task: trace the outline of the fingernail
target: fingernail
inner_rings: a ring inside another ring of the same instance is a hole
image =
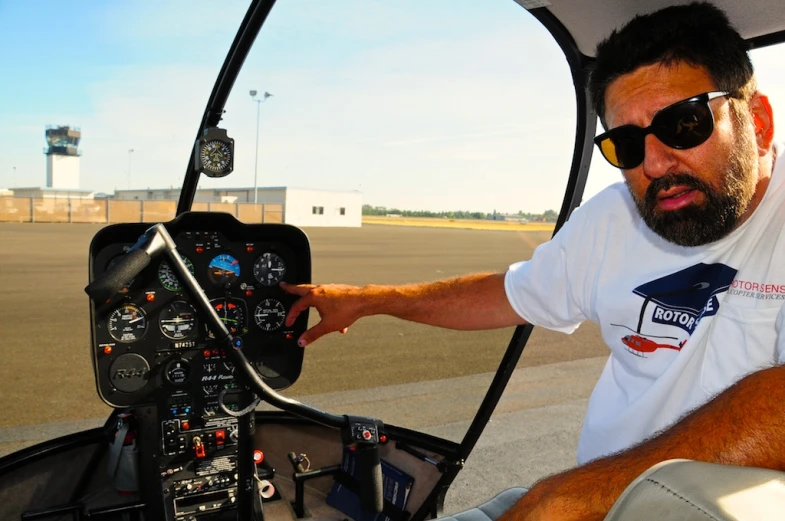
[[[300,347],[304,347],[308,344],[307,343],[305,340],[301,339],[298,340],[298,344]]]

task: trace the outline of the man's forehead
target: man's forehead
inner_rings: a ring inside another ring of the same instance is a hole
[[[673,103],[700,93],[717,89],[715,83],[705,68],[684,63],[666,64],[658,63],[640,67],[634,71],[623,75],[614,80],[605,91],[605,119],[610,128],[628,123],[641,124],[639,120],[651,119],[657,111]]]

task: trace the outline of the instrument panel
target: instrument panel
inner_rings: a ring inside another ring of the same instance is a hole
[[[237,386],[233,368],[192,297],[167,261],[166,254],[155,259],[105,304],[90,303],[93,362],[99,396],[112,407],[129,407],[156,403],[156,390],[162,390],[167,397],[177,396],[177,404],[171,403],[172,418],[189,416],[193,411],[208,416],[216,413],[218,395]],[[310,245],[304,233],[296,227],[280,224],[243,224],[227,213],[189,212],[165,224],[185,265],[205,293],[212,307],[230,332],[241,339],[245,355],[270,387],[281,390],[295,382],[301,371],[304,350],[295,343],[307,326],[308,312],[302,312],[292,327],[285,327],[286,314],[297,297],[286,293],[278,286],[281,281],[296,284],[311,283]],[[142,223],[109,225],[97,233],[90,246],[90,281],[109,269],[131,248],[150,225]]]

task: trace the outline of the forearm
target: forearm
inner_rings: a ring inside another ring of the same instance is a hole
[[[384,314],[421,323],[458,330],[478,330],[505,327],[525,323],[509,304],[504,287],[504,273],[484,273],[469,275],[435,282],[397,286],[385,286],[371,285],[360,288],[364,298],[363,315]]]
[[[679,458],[733,465],[760,467],[785,470],[785,412],[781,406],[785,401],[785,367],[777,367],[750,375],[702,407],[689,414],[672,427],[638,446],[543,480],[512,509],[503,516],[502,521],[541,519],[532,512],[544,515],[543,519],[602,519],[622,492],[636,477],[655,464],[670,459]]]

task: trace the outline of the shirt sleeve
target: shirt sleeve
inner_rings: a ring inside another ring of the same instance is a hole
[[[566,333],[573,333],[588,316],[584,308],[584,303],[590,300],[584,293],[586,289],[586,268],[576,258],[581,258],[581,242],[587,240],[583,232],[585,219],[579,209],[574,212],[570,219],[551,240],[536,248],[531,259],[515,263],[510,266],[505,277],[505,289],[508,300],[515,311],[528,322],[536,326]]]

